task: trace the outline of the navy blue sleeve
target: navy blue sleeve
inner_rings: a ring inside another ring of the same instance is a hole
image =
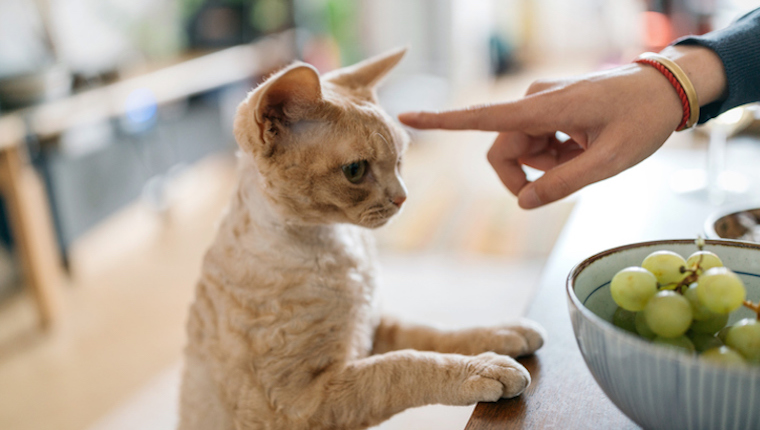
[[[703,46],[713,50],[723,62],[727,78],[727,91],[725,98],[701,107],[699,123],[702,123],[730,109],[747,103],[760,101],[760,7],[742,17],[727,28],[708,33],[701,36],[688,36],[677,40],[674,44],[695,45]]]

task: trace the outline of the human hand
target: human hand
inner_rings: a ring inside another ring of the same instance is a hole
[[[398,120],[407,125],[420,129],[477,130],[500,132],[488,153],[488,160],[506,187],[517,196],[519,205],[525,209],[535,208],[567,196],[589,184],[611,177],[640,162],[655,152],[678,126],[683,114],[680,100],[670,83],[655,69],[647,65],[632,64],[568,80],[540,81],[532,83],[525,98],[515,101],[435,113],[421,112],[400,114]],[[682,66],[690,76],[701,100],[712,101],[722,94],[722,89],[691,73],[701,63],[685,55],[695,52],[694,48],[682,49],[669,48],[673,58],[684,59]],[[530,183],[522,168],[523,164],[546,172],[542,177]],[[555,135],[558,130],[570,136],[568,141],[560,141]],[[718,67],[723,70],[718,58]],[[696,48],[701,55],[702,48]]]

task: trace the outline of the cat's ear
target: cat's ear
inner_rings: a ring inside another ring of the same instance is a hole
[[[290,124],[306,118],[308,114],[322,100],[321,86],[318,73],[313,66],[300,62],[290,66],[269,79],[265,84],[254,108],[255,119],[260,125],[269,120],[274,120]]]
[[[372,91],[382,80],[399,62],[405,54],[408,49],[404,47],[395,49],[344,68],[338,69],[325,75],[325,79],[342,86],[359,89],[365,88]]]
[[[238,109],[235,126],[235,134],[239,144],[244,149],[257,150],[256,145],[263,146],[266,153],[270,152],[276,142],[278,136],[282,135],[285,129],[302,120],[309,119],[320,105],[323,99],[319,75],[314,67],[305,63],[297,62],[274,75],[252,92],[246,101],[242,103]]]

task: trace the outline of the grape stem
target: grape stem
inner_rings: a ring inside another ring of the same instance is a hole
[[[756,313],[757,316],[757,320],[760,320],[760,301],[756,304],[755,304],[748,300],[743,301],[743,305],[751,310]]]
[[[665,284],[660,287],[662,289],[671,289],[680,294],[684,294],[683,290],[693,283],[698,280],[697,268],[693,269],[687,269],[683,266],[681,266],[681,273],[689,272],[689,274],[679,282]]]
[[[698,273],[701,268],[701,264],[703,259],[703,255],[700,255],[698,260],[690,269],[684,266],[679,267],[680,273],[689,273],[681,281],[667,284],[660,286],[661,289],[672,289],[683,296],[684,292],[683,290],[693,283],[698,281]],[[701,238],[700,236],[697,243],[698,248],[702,251],[699,241]]]
[[[705,242],[704,238],[700,235],[697,235],[697,237],[695,241],[695,243],[699,251],[702,251],[704,247],[705,243]]]

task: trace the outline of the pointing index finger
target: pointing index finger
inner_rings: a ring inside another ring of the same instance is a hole
[[[536,122],[540,110],[536,109],[535,97],[528,97],[521,100],[496,104],[475,106],[439,112],[412,112],[402,113],[398,117],[401,122],[409,126],[420,129],[474,130],[491,131],[498,131],[517,130]]]

